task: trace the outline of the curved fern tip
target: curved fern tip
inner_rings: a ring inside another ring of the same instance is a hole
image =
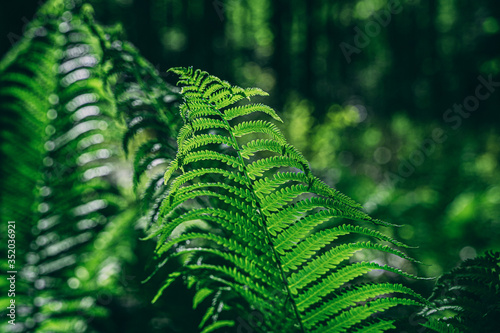
[[[169,68],[166,72],[169,73],[167,72],[172,72],[176,74],[181,75],[185,73],[188,69],[184,67],[173,67]]]

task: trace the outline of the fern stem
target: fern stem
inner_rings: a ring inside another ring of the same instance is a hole
[[[287,296],[290,300],[292,304],[295,315],[299,323],[301,332],[305,333],[301,318],[296,304],[293,298],[283,269],[277,252],[273,244],[273,242],[267,226],[266,218],[262,212],[260,202],[254,190],[253,183],[250,178],[247,171],[246,164],[241,154],[241,150],[239,145],[231,130],[231,127],[220,111],[212,105],[211,105],[219,114],[222,120],[226,125],[231,139],[233,143],[239,159],[242,166],[244,175],[248,183],[248,187],[257,206],[258,214],[261,218],[265,231],[266,237],[270,246],[281,276],[281,278],[286,288]]]

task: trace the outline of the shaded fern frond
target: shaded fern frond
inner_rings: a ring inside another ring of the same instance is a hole
[[[395,247],[408,247],[375,229],[373,225],[390,225],[366,215],[353,200],[329,187],[313,175],[307,161],[296,148],[288,144],[276,125],[266,120],[244,119],[259,112],[276,120],[281,120],[273,109],[263,104],[242,104],[242,100],[265,93],[259,89],[245,89],[231,85],[202,71],[189,68],[173,68],[173,72],[179,75],[184,104],[179,107],[184,124],[179,133],[177,155],[166,170],[164,180],[168,191],[158,211],[158,219],[149,236],[157,239],[156,255],[160,261],[157,272],[180,262],[180,270],[171,272],[158,296],[176,279],[184,276],[197,291],[194,303],[199,306],[201,298],[212,301],[200,326],[211,330],[219,322],[225,323],[236,315],[256,308],[265,319],[253,328],[257,331],[302,332],[382,331],[393,327],[392,321],[374,319],[373,315],[398,305],[419,305],[426,301],[419,295],[403,285],[389,283],[356,285],[357,279],[370,271],[380,269],[408,277],[413,276],[389,265],[355,261],[356,252],[374,251],[417,262]]]
[[[160,75],[157,69],[145,59],[133,45],[124,39],[121,27],[104,28],[88,19],[89,25],[100,40],[103,45],[103,60],[106,64],[107,71],[105,75],[108,89],[113,92],[113,96],[118,113],[125,121],[126,130],[122,140],[123,149],[127,155],[133,153],[133,185],[136,192],[141,198],[143,217],[147,225],[153,224],[156,219],[160,201],[166,195],[165,188],[161,186],[162,168],[169,163],[175,154],[175,139],[180,128],[181,121],[176,115],[180,97],[178,89],[167,84]]]
[[[500,315],[500,252],[488,252],[483,255],[475,258],[466,260],[458,267],[440,277],[437,282],[432,294],[429,299],[430,305],[421,311],[421,316],[429,320],[424,326],[434,331],[442,333],[451,332],[477,332],[478,327],[481,327],[481,331],[492,332],[498,329],[498,319]]]

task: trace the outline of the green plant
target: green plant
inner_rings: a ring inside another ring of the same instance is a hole
[[[1,81],[2,108],[14,113],[2,115],[2,120],[15,128],[6,138],[3,152],[10,157],[2,169],[8,192],[2,205],[4,218],[17,222],[17,266],[23,279],[17,293],[18,311],[17,325],[25,330],[44,331],[70,330],[74,327],[84,329],[89,318],[105,315],[105,309],[94,306],[95,299],[87,296],[97,291],[98,286],[90,282],[80,287],[81,282],[98,273],[99,267],[89,262],[88,254],[93,252],[93,243],[111,219],[118,221],[117,215],[123,217],[125,197],[119,192],[119,184],[112,178],[117,171],[115,161],[120,157],[119,134],[114,128],[114,111],[109,94],[100,78],[99,43],[78,14],[71,18],[63,14],[67,8],[60,1],[58,6],[51,3],[42,8],[37,21],[33,22],[26,39],[2,62]]]
[[[498,309],[498,253],[466,262],[463,267],[441,277],[429,302],[397,279],[417,277],[396,267],[364,260],[363,253],[370,252],[419,264],[399,249],[409,247],[380,230],[393,225],[367,216],[358,204],[314,176],[305,157],[283,137],[278,125],[257,116],[261,113],[281,122],[275,110],[261,103],[248,104],[244,101],[268,95],[258,88],[239,88],[197,69],[177,68],[170,70],[179,75],[182,92],[164,82],[159,74],[124,37],[120,26],[106,28],[93,21],[92,8],[77,1],[51,0],[41,9],[21,42],[0,62],[0,106],[2,110],[2,218],[17,222],[17,265],[20,269],[16,300],[19,307],[16,331],[55,332],[107,332],[95,318],[113,318],[114,305],[97,300],[100,293],[118,297],[128,292],[110,269],[121,266],[131,257],[130,243],[148,229],[147,239],[156,241],[151,279],[161,279],[161,284],[147,283],[160,289],[152,301],[158,301],[171,285],[185,282],[193,294],[193,307],[204,313],[196,325],[201,332],[246,328],[263,332],[381,332],[396,327],[395,314],[381,313],[398,305],[425,306],[420,315],[431,320],[425,326],[438,331],[470,331],[476,321],[483,320],[493,331]],[[449,320],[437,315],[450,308],[458,314]],[[374,271],[386,271],[380,280],[368,275]],[[2,294],[2,317],[9,300]],[[151,241],[140,244],[148,252]],[[6,261],[1,261],[2,272],[7,271]],[[0,286],[5,288],[7,281],[2,278]],[[140,269],[151,267],[140,262]]]
[[[239,295],[247,305],[244,309],[260,309],[263,317],[259,329],[263,331],[297,331],[306,332],[380,330],[393,328],[392,321],[372,320],[371,315],[397,305],[419,305],[425,300],[409,288],[391,283],[352,285],[356,278],[372,270],[381,269],[408,277],[413,276],[390,266],[350,259],[359,251],[374,250],[389,253],[414,262],[402,252],[382,242],[401,247],[405,245],[367,226],[371,224],[389,226],[386,222],[373,219],[361,211],[359,205],[313,176],[305,159],[294,147],[288,144],[276,125],[268,121],[250,118],[258,111],[280,121],[274,110],[263,104],[236,104],[247,98],[267,95],[261,89],[237,87],[199,70],[176,68],[172,72],[179,74],[184,102],[179,108],[185,124],[178,133],[178,153],[164,175],[165,183],[169,185],[168,195],[162,202],[157,225],[149,237],[158,236],[157,255],[161,260],[160,268],[181,256],[182,267],[170,273],[158,295],[180,276],[188,276],[189,285],[196,287],[195,306],[208,297],[210,306],[199,328],[207,332],[224,325],[233,326],[235,321],[217,319],[224,308],[235,309],[241,315],[240,300],[234,297]],[[408,295],[417,300],[395,297],[395,293]],[[194,200],[198,202],[194,206],[189,204]]]
[[[120,122],[119,111],[137,117],[135,110],[140,101],[144,105],[150,102],[150,95],[145,87],[137,88],[146,74],[156,80],[156,85],[150,80],[147,88],[171,96],[176,96],[163,82],[162,90],[158,89],[158,73],[126,42],[121,52],[113,54],[119,43],[112,45],[105,37],[104,29],[119,36],[120,28],[108,29],[93,23],[91,6],[76,6],[71,2],[54,0],[42,7],[28,29],[25,37],[0,63],[0,99],[2,126],[2,219],[16,222],[16,257],[15,270],[19,271],[15,299],[17,303],[16,331],[95,331],[96,318],[109,316],[109,309],[98,302],[101,296],[111,297],[123,293],[123,286],[116,283],[117,275],[107,273],[116,266],[121,267],[130,257],[130,251],[113,252],[129,245],[129,239],[123,239],[123,230],[132,229],[138,212],[126,178],[118,176],[133,169],[125,160],[121,142],[126,146],[135,128],[130,124],[128,132]],[[143,164],[137,161],[135,170],[139,170]],[[8,270],[2,260],[2,274]],[[5,288],[7,280],[2,278],[1,286]],[[7,314],[2,305],[2,318]],[[10,301],[2,294],[2,302]],[[176,128],[173,122],[166,129]],[[145,128],[144,122],[135,121]],[[136,178],[142,173],[137,171]]]
[[[439,333],[455,332],[477,332],[479,324],[483,332],[493,332],[498,329],[498,319],[500,315],[500,252],[489,252],[484,255],[465,261],[458,267],[440,277],[437,282],[432,294],[429,298],[430,304],[422,310],[421,316],[429,320],[423,325]]]

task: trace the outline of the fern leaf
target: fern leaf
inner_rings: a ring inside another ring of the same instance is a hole
[[[363,249],[372,249],[390,253],[411,261],[415,262],[417,261],[409,257],[402,252],[385,245],[381,245],[377,243],[365,242],[358,242],[356,243],[349,243],[340,245],[330,250],[307,264],[299,272],[291,274],[289,281],[290,288],[294,294],[295,293],[317,279],[324,274],[334,268],[343,261],[350,258],[354,253]]]
[[[383,270],[401,275],[410,278],[416,279],[417,277],[401,271],[395,268],[386,265],[382,266],[376,263],[362,262],[351,264],[337,270],[326,277],[303,293],[299,294],[297,298],[297,305],[301,312],[313,305],[318,303],[322,298],[343,285],[364,274],[374,270]],[[418,298],[425,302],[420,295]]]
[[[433,319],[432,319],[426,323],[425,323],[421,325],[432,330],[433,331],[440,333],[463,333],[460,330],[452,326],[451,324],[440,321]]]
[[[419,297],[419,295],[410,289],[401,285],[386,283],[379,283],[381,284],[359,286],[348,289],[339,295],[335,295],[332,302],[324,303],[317,308],[306,313],[304,323],[306,327],[311,327],[329,318],[334,314],[347,310],[359,302],[364,302],[377,296],[394,293],[401,293],[411,295],[415,297]]]
[[[274,119],[278,121],[283,122],[273,109],[263,104],[258,103],[254,104],[226,109],[223,116],[225,120],[231,120],[237,117],[248,115],[255,112],[262,112],[269,115]]]
[[[410,299],[396,298],[381,298],[368,302],[364,305],[353,308],[342,313],[315,330],[312,332],[342,332],[361,322],[373,314],[382,311],[386,310],[397,305],[419,306],[421,304]]]
[[[397,246],[408,247],[408,246],[389,237],[375,230],[357,226],[345,225],[321,231],[306,239],[305,236],[315,227],[321,223],[327,221],[332,217],[338,216],[336,211],[332,210],[324,210],[312,215],[308,216],[293,226],[287,229],[277,237],[275,244],[278,252],[294,248],[292,252],[287,253],[284,259],[286,264],[291,260],[297,261],[299,256],[298,252],[309,251],[313,250],[317,251],[330,243],[339,236],[354,233],[372,237],[384,241],[389,242]],[[302,242],[294,246],[300,239],[304,239]]]
[[[396,328],[396,326],[394,326],[394,321],[377,320],[373,323],[367,324],[369,325],[364,325],[358,329],[353,332],[355,333],[375,333],[384,332],[387,330]]]
[[[296,148],[288,144],[276,125],[264,120],[245,120],[231,126],[232,119],[262,112],[281,122],[274,110],[263,104],[246,104],[234,106],[237,101],[257,95],[266,95],[259,89],[245,89],[237,87],[201,71],[190,68],[175,68],[170,70],[180,75],[178,84],[183,85],[184,104],[180,108],[185,123],[178,138],[178,154],[165,172],[165,184],[170,183],[169,190],[159,209],[158,225],[150,237],[157,237],[157,255],[166,259],[157,267],[167,267],[173,258],[188,256],[179,270],[192,279],[202,293],[216,295],[213,302],[221,302],[222,295],[231,294],[226,299],[235,300],[241,297],[249,307],[262,309],[265,319],[259,328],[265,331],[344,331],[351,328],[358,330],[363,327],[374,332],[382,331],[393,327],[393,321],[373,321],[372,315],[397,305],[418,305],[423,299],[409,288],[395,284],[365,285],[346,288],[354,279],[373,270],[381,269],[407,277],[414,277],[398,269],[384,265],[363,262],[346,263],[358,251],[374,250],[418,262],[392,246],[409,247],[377,230],[354,224],[359,221],[390,226],[390,224],[372,218],[360,210],[360,205],[313,176],[307,161]],[[216,234],[188,230],[202,220],[219,230]],[[352,224],[343,224],[321,230],[331,219],[346,218],[352,220]],[[217,322],[213,303],[199,327],[206,325],[208,316]],[[239,301],[224,304],[236,311],[246,311]],[[374,242],[348,241],[352,236],[371,238]],[[418,299],[418,301],[393,296],[394,292]],[[242,145],[236,138],[253,136]]]
[[[295,159],[290,157],[282,156],[272,156],[274,157],[264,158],[256,161],[248,165],[247,168],[248,175],[250,179],[254,180],[258,177],[262,177],[264,172],[274,168],[289,167],[298,169],[305,172],[304,165]]]
[[[96,276],[101,267],[102,254],[93,252],[93,244],[102,240],[103,230],[109,231],[108,238],[115,241],[113,224],[122,227],[130,222],[126,214],[119,214],[126,200],[115,182],[116,161],[120,159],[120,132],[112,120],[114,114],[112,98],[102,78],[104,71],[99,40],[84,21],[81,8],[59,0],[47,2],[38,13],[20,44],[0,64],[0,100],[2,122],[12,126],[7,137],[2,133],[2,155],[8,155],[7,159],[2,159],[2,174],[8,178],[1,181],[7,203],[1,207],[2,218],[19,222],[22,226],[17,231],[17,248],[25,249],[29,262],[18,256],[19,263],[23,263],[16,292],[16,301],[26,306],[16,314],[16,331],[53,331],[52,326],[62,331],[74,331],[74,323],[105,315],[105,308],[94,303],[97,284],[88,283],[76,289],[59,287],[75,278],[76,265],[85,266],[90,276]],[[33,307],[33,299],[43,300]],[[51,304],[59,304],[57,311]],[[123,259],[118,253],[117,260]],[[68,15],[74,18],[69,22]]]
[[[429,298],[430,303],[421,311],[420,316],[425,319],[429,320],[424,326],[438,332],[475,332],[479,324],[484,331],[494,331],[497,326],[497,319],[500,314],[500,308],[494,304],[499,304],[500,298],[500,252],[488,252],[483,255],[475,258],[466,260],[458,267],[440,277],[437,282],[432,294]]]
[[[259,133],[268,134],[273,139],[277,142],[285,145],[286,141],[283,135],[280,131],[277,126],[267,121],[258,120],[256,121],[245,121],[240,123],[233,127],[233,133],[235,137],[240,137],[251,134]]]
[[[234,321],[224,320],[222,321],[218,321],[211,324],[203,329],[204,330],[200,332],[203,333],[207,333],[212,332],[219,329],[219,328],[228,327],[232,327],[235,325]]]

